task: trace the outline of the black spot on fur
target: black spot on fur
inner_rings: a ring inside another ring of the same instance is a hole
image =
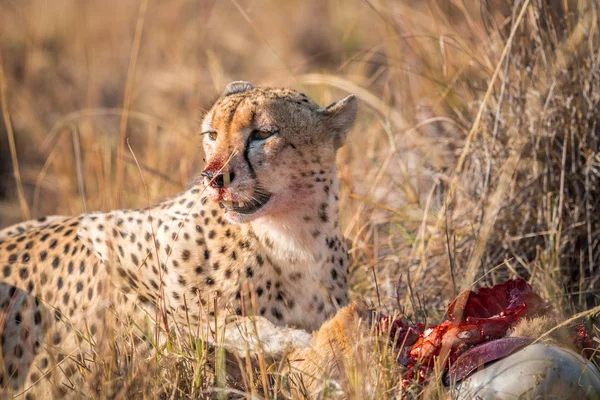
[[[272,308],[271,310],[271,314],[278,320],[282,320],[283,318],[283,317],[280,311],[276,308]]]

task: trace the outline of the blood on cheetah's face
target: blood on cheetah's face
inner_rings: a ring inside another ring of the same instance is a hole
[[[203,174],[209,197],[224,208],[226,217],[231,223],[244,223],[264,215],[275,215],[309,204],[308,200],[315,194],[315,174],[335,173],[335,153],[342,144],[355,119],[357,108],[356,98],[352,95],[325,108],[321,108],[301,93],[288,89],[255,88],[247,82],[233,82],[228,85],[220,98],[206,115],[202,124],[203,143],[206,156],[206,165]]]

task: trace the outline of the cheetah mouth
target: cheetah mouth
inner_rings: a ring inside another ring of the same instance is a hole
[[[243,214],[253,214],[264,206],[271,198],[271,194],[257,187],[254,192],[251,200],[246,202],[242,201],[237,202],[235,201],[227,201],[223,200],[218,203],[227,211],[232,211],[236,213]]]

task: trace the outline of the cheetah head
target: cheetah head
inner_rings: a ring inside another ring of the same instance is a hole
[[[335,157],[354,121],[357,111],[357,100],[353,94],[323,109],[301,93],[288,89],[256,88],[246,82],[231,82],[204,118],[201,130],[206,158],[206,165],[203,174],[209,197],[224,209],[226,218],[233,223],[244,223],[266,215],[275,216],[295,208],[308,206],[319,189],[315,184],[315,175],[335,176]]]

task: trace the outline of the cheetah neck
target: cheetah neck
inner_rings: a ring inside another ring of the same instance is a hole
[[[338,218],[338,207],[337,184],[334,170],[322,177],[323,185],[317,185],[311,195],[303,199],[301,206],[297,207],[292,207],[285,212],[274,215],[265,216],[250,222],[252,229],[272,258],[289,264],[306,263],[316,264],[326,258],[329,248],[328,243],[341,237]],[[323,189],[326,185],[327,189]]]

